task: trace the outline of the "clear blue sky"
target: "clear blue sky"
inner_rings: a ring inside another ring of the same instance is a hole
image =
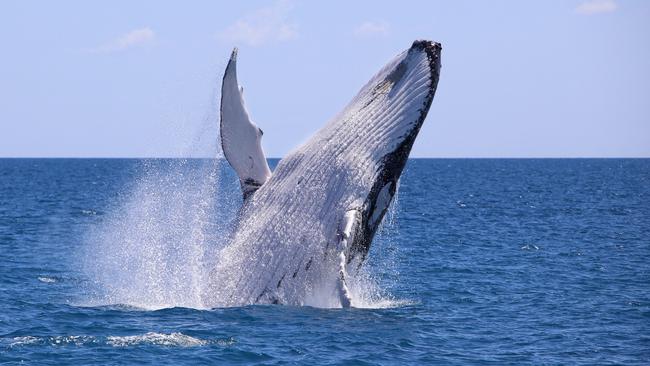
[[[383,64],[419,37],[443,43],[443,68],[437,94],[411,156],[426,157],[598,157],[621,156],[650,157],[650,0],[475,1],[306,2],[301,1],[207,2],[109,1],[3,1],[0,5],[0,157],[96,157],[209,156],[215,150],[219,83],[232,46],[240,47],[239,73],[248,107],[256,123],[265,131],[263,142],[268,157],[282,157],[335,115]]]

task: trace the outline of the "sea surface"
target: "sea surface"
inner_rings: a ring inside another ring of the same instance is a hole
[[[73,159],[0,159],[0,363],[50,365],[170,364],[175,365],[224,364],[343,364],[347,365],[416,364],[488,364],[499,365],[542,364],[650,364],[650,159],[410,159],[400,184],[398,196],[373,246],[364,270],[370,280],[361,307],[348,309],[267,305],[211,309],[200,302],[206,263],[223,244],[240,202],[236,177],[221,160]]]

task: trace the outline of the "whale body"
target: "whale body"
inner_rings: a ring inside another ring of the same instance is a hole
[[[396,192],[398,181],[416,137],[425,119],[434,96],[439,79],[441,45],[430,41],[415,41],[409,49],[396,56],[371,79],[345,108],[306,142],[280,161],[272,174],[267,164],[261,145],[262,130],[252,122],[244,104],[242,88],[238,86],[236,70],[237,49],[233,52],[223,77],[221,108],[221,142],[225,157],[238,174],[244,199],[235,228],[227,245],[220,251],[216,266],[210,275],[210,287],[206,301],[214,306],[235,306],[262,303],[302,305],[319,291],[331,292],[342,307],[355,306],[346,282],[351,273],[363,263],[375,234]]]

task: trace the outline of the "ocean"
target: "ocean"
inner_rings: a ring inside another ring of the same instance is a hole
[[[366,287],[358,294],[360,307],[350,309],[264,305],[212,309],[200,303],[206,263],[225,242],[241,200],[236,176],[221,159],[0,159],[0,364],[77,365],[169,364],[174,365],[221,364],[322,364],[365,365],[419,364],[483,364],[506,365],[536,364],[650,364],[650,159],[410,159],[401,180],[397,197],[370,251],[369,258],[363,269]]]

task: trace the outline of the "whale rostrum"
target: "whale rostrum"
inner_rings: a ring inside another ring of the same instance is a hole
[[[346,280],[364,261],[376,232],[395,194],[399,179],[417,135],[426,117],[437,87],[440,70],[441,47],[439,43],[420,40],[394,58],[367,83],[346,107],[308,140],[281,160],[271,174],[261,146],[262,131],[252,122],[244,104],[242,88],[238,85],[236,72],[237,50],[233,51],[223,78],[221,105],[221,143],[225,157],[238,175],[244,198],[236,226],[228,244],[220,251],[216,266],[210,274],[211,285],[206,301],[215,306],[234,306],[260,303],[305,304],[308,298],[318,292],[331,291],[342,307],[355,306]]]

